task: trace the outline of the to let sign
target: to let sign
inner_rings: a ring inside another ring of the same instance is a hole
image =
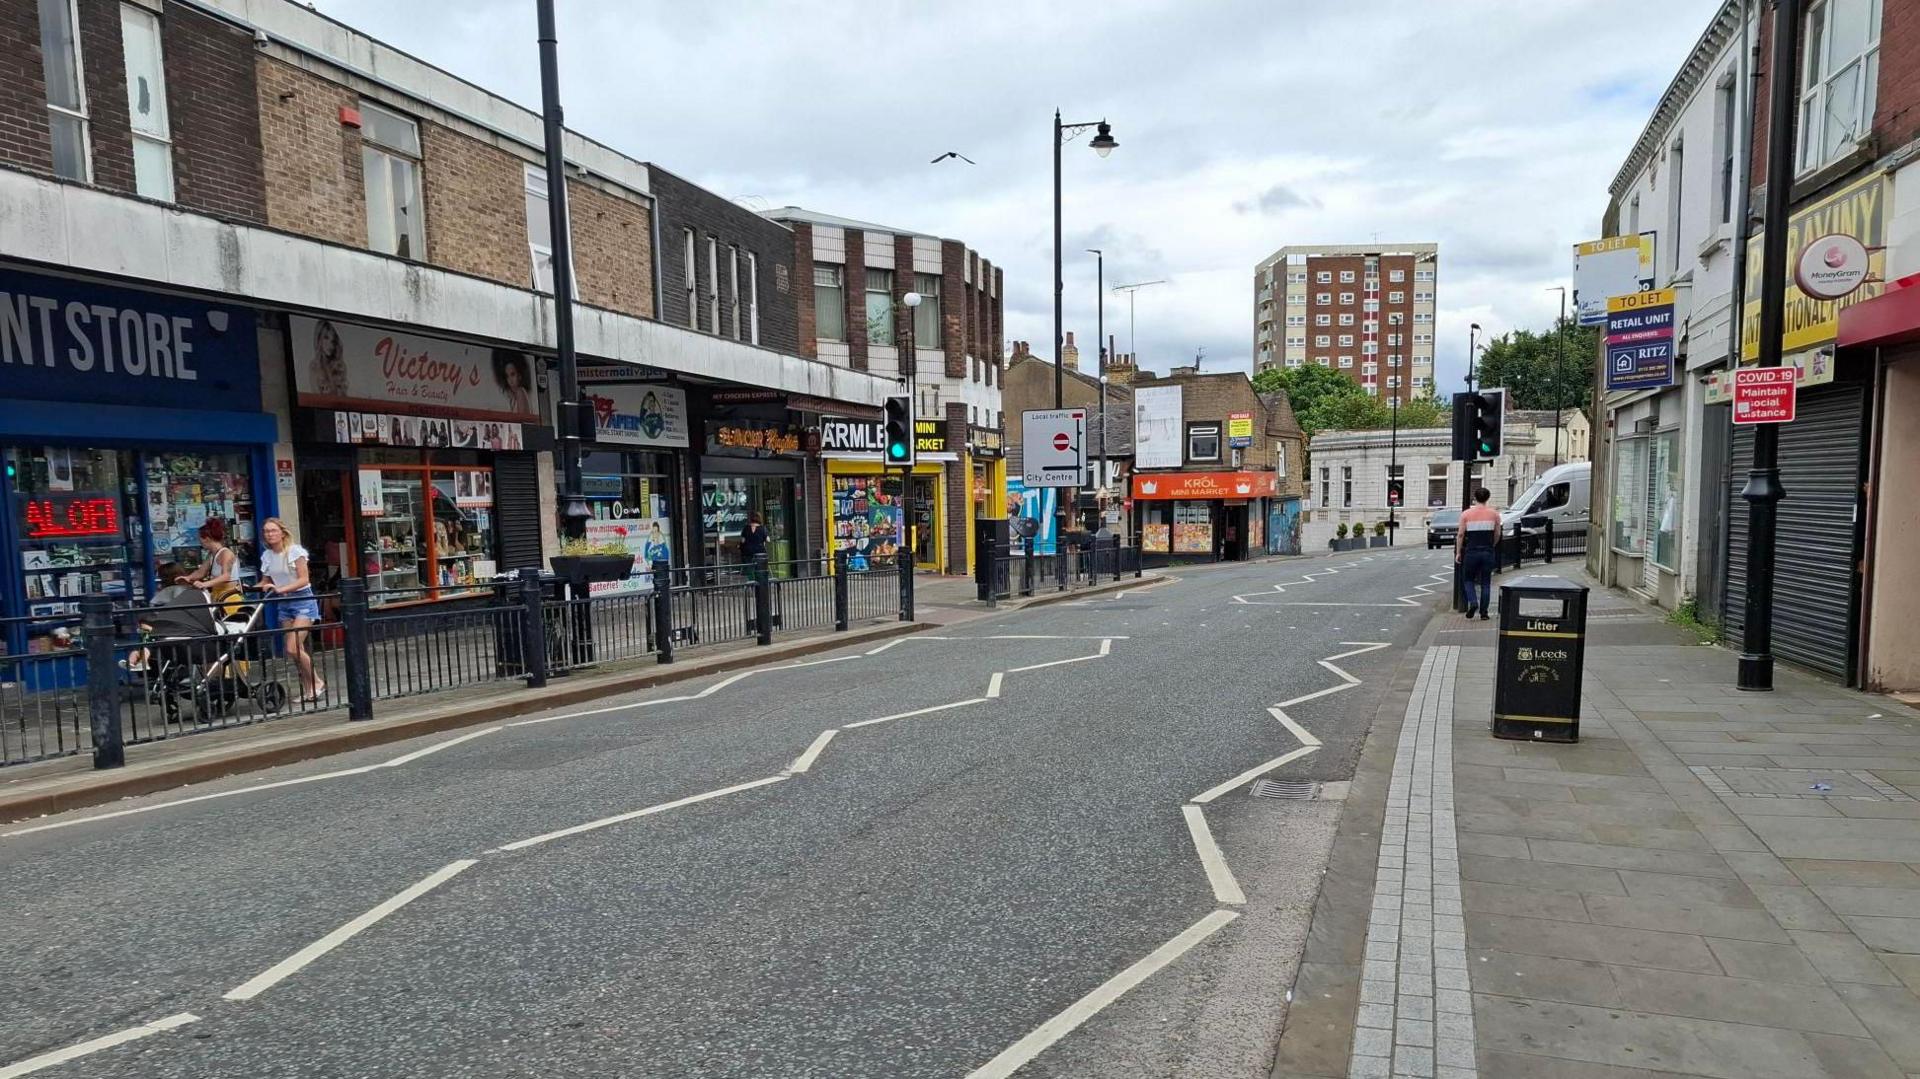
[[[1675,290],[1666,289],[1611,296],[1607,302],[1606,339],[1606,385],[1608,390],[1633,390],[1663,387],[1673,384],[1675,373],[1673,347]]]
[[[1797,371],[1794,367],[1742,368],[1733,372],[1733,423],[1740,424],[1785,423],[1794,421],[1797,401]]]

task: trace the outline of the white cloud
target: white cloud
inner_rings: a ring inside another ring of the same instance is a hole
[[[564,104],[573,127],[753,206],[793,204],[963,239],[1007,270],[1007,335],[1051,348],[1051,120],[1057,102],[1071,121],[1109,118],[1121,147],[1104,162],[1078,144],[1064,149],[1066,328],[1092,339],[1096,293],[1090,245],[1106,249],[1108,284],[1165,277],[1169,284],[1139,293],[1139,353],[1152,367],[1183,361],[1203,346],[1214,369],[1250,363],[1254,263],[1281,245],[1306,242],[1433,241],[1441,245],[1439,341],[1443,390],[1463,373],[1468,321],[1496,332],[1550,321],[1575,242],[1596,236],[1609,181],[1653,105],[1718,2],[1677,0],[1654,18],[1618,18],[1627,8],[1568,0],[1283,0],[827,5],[754,0],[724,5],[567,0],[559,12]],[[326,13],[528,105],[539,102],[532,4],[524,0],[320,0]],[[1109,294],[1107,325],[1125,341],[1126,297]],[[927,164],[952,149],[979,163]]]

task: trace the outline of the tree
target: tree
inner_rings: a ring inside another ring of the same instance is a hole
[[[1254,387],[1261,392],[1284,390],[1289,394],[1296,416],[1308,440],[1323,430],[1369,430],[1389,428],[1395,421],[1390,403],[1366,393],[1363,387],[1342,371],[1314,363],[1291,368],[1269,368],[1254,376]],[[1403,428],[1444,427],[1450,425],[1451,406],[1431,396],[1406,402],[1399,408],[1398,425]]]
[[[1593,382],[1595,358],[1599,347],[1600,327],[1581,326],[1564,319],[1556,329],[1541,334],[1522,329],[1494,338],[1485,348],[1476,366],[1476,385],[1507,388],[1510,409],[1545,409],[1575,407],[1585,402]],[[1563,354],[1556,338],[1564,341]]]

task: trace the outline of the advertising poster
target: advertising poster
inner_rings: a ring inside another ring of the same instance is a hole
[[[1887,175],[1876,173],[1790,215],[1788,226],[1788,279],[1786,283],[1782,353],[1794,353],[1836,340],[1839,316],[1842,309],[1881,295],[1886,288],[1886,220],[1892,184]],[[1794,273],[1809,245],[1820,239],[1849,236],[1867,250],[1865,278],[1845,295],[1834,299],[1820,299],[1806,294]],[[1742,359],[1750,362],[1758,359],[1762,245],[1765,234],[1757,229],[1749,239],[1745,300],[1742,312]]]
[[[1020,478],[1009,476],[1007,482],[1007,509],[1009,518],[1020,517],[1031,519],[1037,522],[1034,538],[1034,554],[1049,555],[1056,553],[1058,490],[1051,487],[1028,488]],[[1024,543],[1016,540],[1013,545],[1015,552],[1021,556],[1025,553]]]
[[[595,414],[596,439],[600,443],[652,447],[687,448],[690,444],[686,396],[682,389],[665,385],[634,383],[584,387],[582,393]]]
[[[651,565],[656,561],[671,561],[669,522],[664,518],[635,518],[631,519],[591,520],[586,523],[586,538],[589,542],[618,544],[635,557],[633,572],[622,581],[592,582],[589,593],[594,596],[629,593],[650,593],[652,589]]]
[[[1636,236],[1611,237],[1577,244],[1574,249],[1573,272],[1573,302],[1575,321],[1581,325],[1601,325],[1606,323],[1608,298],[1654,287],[1655,236],[1649,232]]]
[[[380,515],[383,511],[382,486],[382,473],[377,469],[363,469],[358,472],[358,501],[360,513],[364,515]]]
[[[1145,524],[1142,536],[1142,549],[1149,553],[1166,553],[1170,552],[1171,536],[1171,527],[1168,523],[1151,521]]]
[[[1174,508],[1173,539],[1173,552],[1206,554],[1212,552],[1212,506],[1205,502],[1176,502]]]
[[[289,339],[299,403],[308,407],[386,409],[444,416],[536,422],[533,358],[522,352],[477,346],[344,322],[290,315]],[[439,446],[449,445],[450,431],[441,424]]]
[[[1183,412],[1182,386],[1139,387],[1134,394],[1134,408],[1135,468],[1179,468],[1183,462],[1182,430]]]
[[[885,492],[883,476],[832,476],[830,497],[832,502],[835,550],[847,552],[849,570],[860,571],[871,569],[875,559],[890,559],[897,553],[903,530],[903,513],[898,498]]]

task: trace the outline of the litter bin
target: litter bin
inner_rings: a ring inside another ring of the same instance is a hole
[[[1518,578],[1502,583],[1499,600],[1500,613],[1492,733],[1498,738],[1571,743],[1578,742],[1587,595],[1590,589],[1560,577],[1543,575]]]

